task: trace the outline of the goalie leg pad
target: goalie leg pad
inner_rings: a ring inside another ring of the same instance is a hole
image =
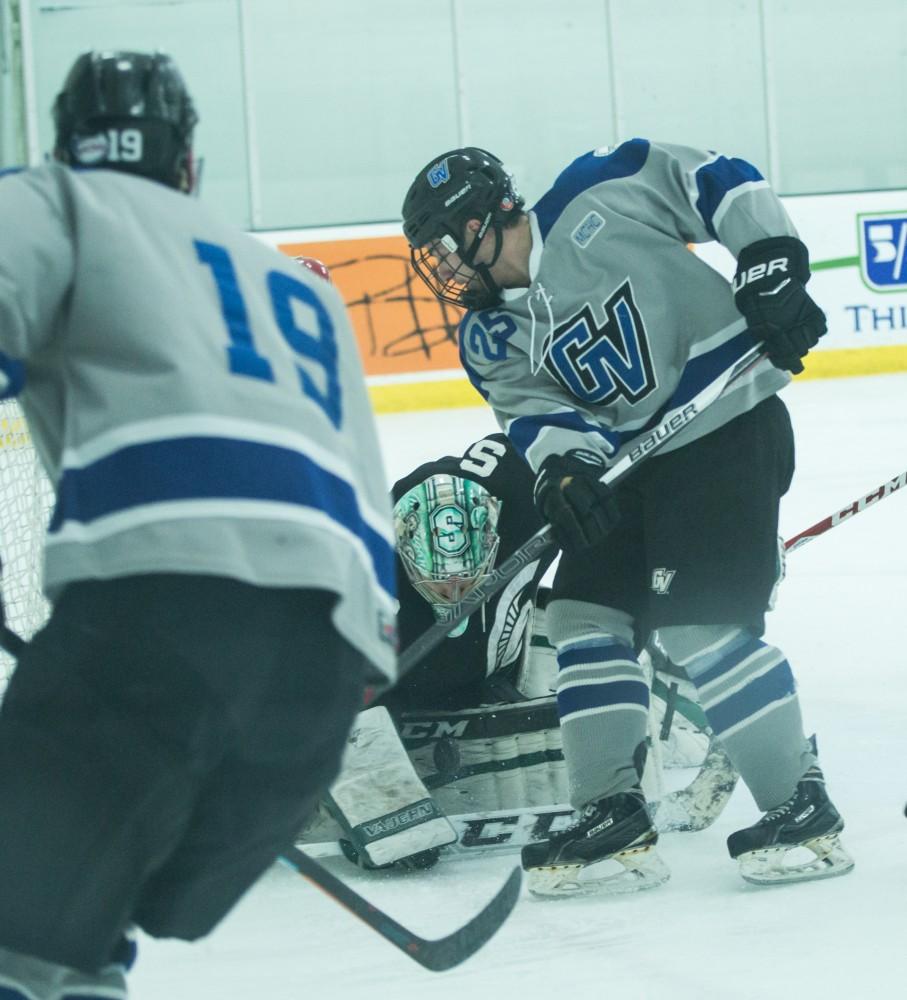
[[[455,831],[418,776],[402,744],[386,707],[380,706],[364,711],[358,716],[345,751],[341,772],[331,789],[328,799],[329,807],[350,841],[356,854],[365,860],[370,867],[382,867],[454,842],[457,838]]]

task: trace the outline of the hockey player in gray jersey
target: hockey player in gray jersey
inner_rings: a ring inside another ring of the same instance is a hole
[[[492,406],[503,429],[536,471],[535,500],[563,550],[547,615],[559,665],[557,696],[572,803],[582,813],[577,825],[522,853],[532,891],[545,895],[637,889],[664,882],[669,872],[655,851],[656,835],[640,785],[649,691],[636,654],[651,633],[661,648],[695,683],[710,723],[765,815],[758,823],[729,837],[729,851],[752,881],[777,882],[842,874],[853,866],[837,837],[844,824],[827,796],[814,745],[804,734],[793,675],[783,652],[762,640],[764,615],[776,577],[778,505],[793,475],[793,438],[787,411],[776,394],[825,330],[824,315],[807,293],[808,254],[780,203],[756,169],[744,160],[637,139],[579,156],[529,212],[498,158],[472,146],[440,155],[419,172],[403,203],[403,219],[415,269],[439,298],[468,307],[459,332],[461,360],[473,384]],[[615,490],[599,477],[666,413],[687,401],[759,340],[769,355]],[[686,246],[718,239],[738,258],[733,287]],[[812,862],[785,864],[789,849],[811,847]]]
[[[18,395],[57,499],[47,536],[45,586],[54,606],[49,622],[20,655],[0,712],[0,994],[15,1000],[126,996],[123,967],[130,924],[154,935],[194,940],[208,933],[292,839],[334,776],[366,682],[394,675],[394,557],[388,493],[356,343],[337,290],[286,257],[220,221],[191,197],[191,139],[196,116],[181,76],[168,56],[121,52],[83,55],[76,61],[54,106],[57,163],[0,178],[0,377],[4,396]]]

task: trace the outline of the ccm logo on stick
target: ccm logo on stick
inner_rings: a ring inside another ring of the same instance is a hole
[[[761,263],[753,266],[735,276],[733,283],[733,288],[736,293],[746,285],[770,276],[776,272],[788,272],[788,258],[784,257],[772,260],[767,263]]]
[[[886,497],[903,486],[907,485],[907,472],[885,484],[874,492],[865,496],[832,516],[831,521],[832,526],[835,526],[847,518],[862,511],[875,502]]]

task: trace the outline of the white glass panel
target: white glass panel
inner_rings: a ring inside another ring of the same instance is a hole
[[[325,225],[398,219],[403,197],[417,170],[437,152],[459,145],[450,5],[426,4],[409,0],[350,0],[327,4],[280,0],[257,0],[246,5],[250,102],[257,155],[257,228]]]

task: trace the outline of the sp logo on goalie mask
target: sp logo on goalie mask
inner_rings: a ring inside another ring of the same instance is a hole
[[[666,596],[668,593],[673,580],[677,571],[664,568],[658,568],[653,570],[651,587],[652,591],[661,596]]]

